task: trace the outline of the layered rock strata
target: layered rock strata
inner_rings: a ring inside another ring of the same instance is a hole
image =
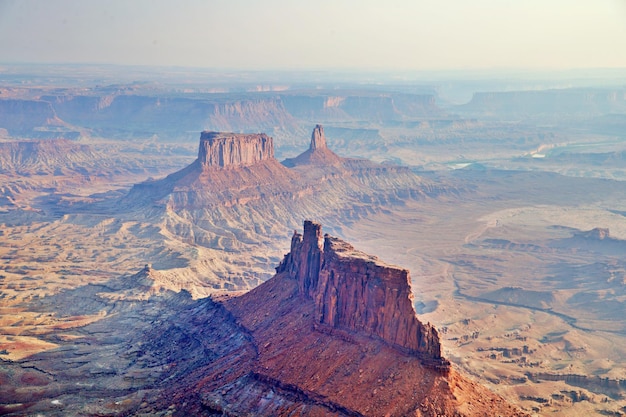
[[[427,363],[445,372],[449,367],[449,362],[441,357],[441,347],[438,332],[433,326],[419,322],[413,307],[409,271],[383,263],[377,258],[356,250],[348,243],[328,235],[321,237],[321,225],[310,221],[304,221],[304,234],[295,232],[291,244],[291,250],[277,268],[277,272],[284,272],[297,281],[300,294],[315,301],[315,318],[318,323],[335,328],[359,332],[380,338],[395,347],[423,358]]]
[[[457,107],[457,110],[470,112],[474,114],[489,114],[525,116],[542,116],[549,115],[574,116],[583,115],[587,117],[604,113],[622,113],[626,107],[626,93],[623,89],[568,88],[533,91],[481,92],[476,92],[469,103]]]
[[[59,173],[65,169],[87,172],[87,167],[95,170],[98,163],[105,163],[103,156],[96,153],[87,145],[80,144],[64,139],[52,139],[48,140],[27,141],[25,140],[0,143],[0,173],[10,172],[47,174],[53,172]]]
[[[326,140],[322,126],[317,126],[311,135],[311,147],[292,161],[291,168],[279,162],[273,155],[273,139],[265,134],[246,134],[203,132],[201,139],[197,159],[186,167],[163,178],[136,184],[120,202],[109,209],[117,212],[120,208],[139,213],[142,219],[151,218],[163,226],[168,235],[187,244],[192,243],[212,252],[210,256],[222,265],[221,269],[203,262],[202,266],[204,277],[211,277],[216,289],[248,289],[258,285],[261,279],[269,279],[280,258],[273,256],[284,251],[284,246],[274,243],[300,223],[301,219],[313,217],[337,224],[345,224],[410,199],[421,199],[429,195],[436,195],[445,190],[417,176],[407,167],[375,164],[369,161],[339,157],[324,145]],[[244,272],[246,279],[240,280],[241,268],[232,269],[232,263],[239,264],[240,259],[252,260],[254,267]],[[225,275],[234,281],[222,283]]]
[[[190,165],[159,180],[151,180],[135,185],[124,200],[124,204],[137,207],[147,200],[177,210],[203,210],[210,206],[229,207],[261,200],[270,205],[271,199],[291,191],[299,177],[274,158],[274,146],[272,137],[262,133],[254,134],[245,134],[203,131],[200,139],[197,159]]]
[[[203,169],[214,167],[229,168],[233,168],[252,165],[258,162],[274,158],[274,147],[272,138],[264,134],[241,134],[204,131],[201,135],[198,156],[198,161]]]

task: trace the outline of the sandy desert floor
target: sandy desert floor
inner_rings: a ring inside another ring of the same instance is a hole
[[[573,197],[560,195],[485,200],[451,201],[429,201],[410,204],[389,214],[378,214],[360,221],[343,234],[360,248],[411,270],[416,309],[422,319],[435,323],[441,331],[445,353],[455,365],[526,410],[543,415],[565,416],[622,413],[626,404],[623,382],[626,377],[626,329],[623,322],[626,270],[622,255],[626,233],[624,218],[620,213],[625,207],[618,195],[607,192],[600,202],[595,195]],[[613,240],[588,243],[572,237],[579,231],[587,231],[598,227],[609,228]]]
[[[626,233],[624,187],[618,182],[595,179],[572,179],[544,173],[477,172],[467,171],[441,174],[448,183],[462,184],[465,193],[409,202],[342,225],[328,225],[359,249],[411,270],[417,313],[440,329],[446,356],[461,370],[528,411],[541,415],[572,416],[595,414],[618,415],[625,411],[626,327],[623,320],[626,303]],[[0,358],[17,364],[36,353],[54,350],[72,337],[71,331],[111,316],[115,299],[101,305],[86,299],[84,313],[78,307],[65,311],[41,308],[51,297],[79,287],[88,289],[140,270],[148,263],[152,264],[155,289],[188,289],[196,299],[218,291],[244,289],[254,275],[259,282],[267,277],[287,248],[289,236],[276,246],[262,247],[254,254],[238,254],[193,245],[170,233],[162,224],[173,219],[153,218],[146,215],[114,216],[103,211],[47,215],[40,211],[48,200],[32,198],[33,204],[3,212],[0,219]],[[595,228],[609,228],[611,237],[597,240],[585,233]],[[93,191],[103,192],[101,183]]]

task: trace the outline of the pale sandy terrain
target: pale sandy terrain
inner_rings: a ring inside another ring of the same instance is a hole
[[[590,230],[596,227],[609,228],[616,239],[625,239],[624,216],[612,212],[624,209],[624,202],[609,196],[609,200],[563,206],[556,204],[528,204],[522,201],[467,201],[414,203],[388,214],[378,214],[357,223],[344,234],[359,247],[411,269],[416,306],[421,318],[436,323],[441,330],[445,354],[459,367],[510,400],[539,415],[570,416],[596,414],[601,411],[621,413],[626,403],[623,389],[608,387],[626,379],[626,328],[623,320],[626,270],[621,251],[608,256],[577,246],[575,242],[556,250],[549,242],[569,240],[574,230]],[[565,375],[587,376],[587,380],[549,381],[544,373],[564,380]],[[571,300],[597,297],[601,301],[577,304]],[[504,240],[514,243],[496,245],[484,243]]]

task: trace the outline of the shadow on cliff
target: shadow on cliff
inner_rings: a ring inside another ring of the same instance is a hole
[[[182,379],[199,369],[203,369],[233,351],[247,353],[235,356],[240,364],[245,356],[254,357],[256,348],[251,338],[224,307],[210,299],[193,300],[187,291],[176,292],[156,287],[151,275],[155,272],[146,267],[137,274],[113,279],[103,283],[86,285],[32,301],[28,306],[29,310],[40,315],[48,324],[33,331],[38,338],[57,347],[22,358],[18,361],[4,361],[0,374],[0,413],[10,415],[20,415],[25,411],[73,415],[122,413],[128,415],[140,412],[148,414],[159,411],[153,407],[161,396],[161,391],[175,380]],[[20,403],[19,407],[10,404]]]

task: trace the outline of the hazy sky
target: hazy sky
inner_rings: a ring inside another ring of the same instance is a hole
[[[0,62],[69,62],[192,66],[221,68],[266,69],[286,68],[331,69],[458,69],[513,68],[554,69],[600,67],[626,67],[626,0],[255,0],[0,0]]]

